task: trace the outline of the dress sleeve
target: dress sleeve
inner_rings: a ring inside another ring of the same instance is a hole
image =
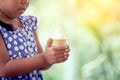
[[[28,21],[33,32],[37,29],[37,17],[33,16],[29,16],[29,20]]]

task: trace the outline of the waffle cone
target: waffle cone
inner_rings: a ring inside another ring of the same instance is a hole
[[[52,46],[59,47],[67,45],[66,44],[66,39],[53,39],[53,40]]]

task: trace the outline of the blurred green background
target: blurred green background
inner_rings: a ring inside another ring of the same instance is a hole
[[[57,64],[53,65],[50,69],[47,70],[42,72],[43,74],[44,80],[120,80],[120,62],[119,64],[120,58],[120,0],[31,0],[30,6],[29,7],[25,14],[37,16],[38,20],[38,33],[41,45],[42,45],[43,49],[45,49],[46,42],[56,28],[60,27],[64,31],[67,38],[67,41],[70,46],[71,51],[70,52],[70,56],[68,60],[64,63]]]

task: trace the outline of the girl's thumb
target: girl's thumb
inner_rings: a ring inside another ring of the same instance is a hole
[[[46,47],[47,48],[52,46],[52,39],[50,37],[47,42]]]

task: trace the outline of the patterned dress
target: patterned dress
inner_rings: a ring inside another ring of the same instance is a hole
[[[20,16],[19,19],[22,25],[22,28],[17,28],[12,31],[8,30],[0,25],[0,33],[2,36],[6,45],[6,47],[9,53],[11,59],[19,59],[31,57],[35,55],[37,55],[38,52],[37,49],[36,43],[34,38],[34,34],[33,34],[37,27],[36,24],[37,24],[37,20],[36,17],[32,16]],[[30,73],[22,75],[23,76],[12,77],[6,78],[0,77],[0,80],[43,80],[41,72],[39,69],[37,69]]]

